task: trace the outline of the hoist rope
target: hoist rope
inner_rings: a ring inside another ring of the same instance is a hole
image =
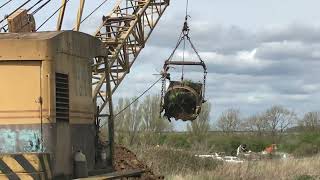
[[[186,3],[186,11],[185,9],[186,13],[186,19],[188,16],[188,10],[189,0],[187,0]]]
[[[37,31],[45,24],[54,16],[57,12],[67,4],[70,0],[66,0],[66,2],[62,4],[64,5],[62,5],[51,15],[35,30]]]
[[[1,9],[3,7],[12,1],[13,0],[9,0],[2,5],[0,7]]]
[[[178,39],[178,41],[173,51],[170,55],[168,59],[167,58],[168,61],[172,60],[172,58],[176,50],[179,46],[180,45],[183,33],[182,31]]]
[[[185,61],[185,54],[186,44],[185,40],[186,42],[185,38],[187,36],[188,38],[188,34],[185,33],[184,30],[186,30],[185,27],[187,23],[188,18],[189,14],[188,16],[188,10],[189,0],[186,1],[185,16],[185,21],[184,25],[183,32],[182,33],[184,34],[183,39],[183,56],[182,58],[184,63]],[[181,77],[181,81],[185,80],[184,79],[184,66],[185,66],[183,63],[182,68]]]
[[[0,21],[0,23],[1,23],[7,19],[7,17],[9,17],[10,16],[21,8],[31,1],[32,0],[28,0],[25,2],[17,8],[12,12],[9,14],[5,16],[5,18]],[[3,26],[4,27],[7,25]]]
[[[188,12],[189,0],[186,0],[185,17],[185,18],[181,34],[180,35],[177,43],[174,49],[167,60],[166,61],[166,62],[170,62],[172,59],[176,51],[179,47],[180,46],[182,41],[183,41],[182,58],[183,64],[182,62],[181,81],[185,80],[184,79],[184,75],[185,69],[184,71],[185,61],[186,53],[185,55],[186,47],[186,41],[188,41],[192,49],[195,53],[197,57],[201,63],[201,67],[202,66],[204,70],[203,83],[203,92],[202,90],[203,100],[205,96],[207,70],[206,66],[204,62],[200,56],[199,53],[193,44],[189,35],[190,27],[189,29],[188,22],[188,17],[190,17],[188,14]],[[167,71],[169,70],[169,66],[165,66],[167,65],[165,64],[164,68],[163,77],[161,99],[161,106],[164,96],[163,89],[165,86],[164,84],[167,77],[166,75],[168,74]]]
[[[127,109],[133,104],[137,101],[143,96],[151,89],[161,80],[162,80],[162,77],[159,78],[159,79],[155,81],[152,85],[148,87],[145,91],[132,101],[124,108],[116,114],[115,113],[114,118],[118,116],[118,115],[122,113]],[[105,126],[107,123],[108,122],[104,123],[101,127]]]
[[[186,42],[185,37],[183,37],[183,59],[182,57],[184,63],[185,61],[185,55],[186,44],[185,40]],[[182,68],[181,81],[185,80],[184,79],[184,65],[183,63]]]
[[[40,6],[30,14],[34,15],[39,11],[51,1],[52,0],[47,0],[45,3]]]
[[[52,0],[47,0],[47,1],[32,12],[31,14],[34,15],[45,6]],[[37,2],[28,9],[27,12],[29,11],[42,2],[44,0],[40,0]],[[8,26],[8,24],[6,24],[0,28],[1,29],[2,29],[6,32],[8,29],[9,28],[5,29],[6,26]],[[20,30],[24,28],[27,24],[26,24],[20,28]]]
[[[80,24],[84,22],[86,20],[94,13],[103,5],[109,0],[105,0],[98,6],[90,13],[82,20],[81,20]],[[73,29],[74,31],[74,28]]]
[[[39,0],[29,8],[28,7],[27,12],[34,8],[34,7],[43,1],[44,0]]]

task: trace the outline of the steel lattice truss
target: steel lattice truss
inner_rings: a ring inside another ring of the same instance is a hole
[[[98,29],[94,35],[102,41],[108,52],[107,57],[99,57],[95,58],[92,66],[93,78],[93,99],[96,103],[98,101],[102,103],[97,112],[98,117],[102,115],[102,111],[111,99],[111,96],[116,90],[125,77],[130,71],[131,67],[142,49],[144,48],[145,44],[160,18],[169,4],[169,0],[121,0],[115,7],[110,15],[103,17],[103,24]],[[109,97],[106,91],[110,90]]]

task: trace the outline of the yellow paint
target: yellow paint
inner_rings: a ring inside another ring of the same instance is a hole
[[[18,176],[20,179],[27,180],[34,180],[31,175],[25,174],[18,174]]]
[[[26,170],[13,158],[9,156],[4,156],[2,159],[5,164],[14,172],[18,173],[19,172],[26,172]]]
[[[98,39],[84,33],[67,31],[60,32],[15,33],[0,34],[0,83],[2,88],[0,90],[0,124],[38,124],[41,122],[40,113],[42,109],[42,123],[55,123],[55,72],[69,74],[69,88],[70,110],[76,112],[70,112],[70,118],[69,122],[72,124],[93,124],[94,105],[92,101],[91,72],[91,68],[90,63],[93,57],[105,55],[105,50]],[[38,97],[42,97],[43,104],[41,109]],[[78,112],[86,112],[84,113],[76,113]]]
[[[0,155],[0,157],[7,166],[19,177],[24,180],[29,180],[27,179],[33,180],[31,174],[34,174],[38,176],[40,175],[41,179],[45,179],[46,175],[50,178],[52,177],[51,170],[49,164],[48,158],[48,154],[28,153],[24,154],[22,154],[29,163],[35,168],[36,172],[32,173],[28,172],[10,155],[9,154],[5,155]],[[0,171],[0,180],[8,179],[4,173]],[[40,161],[40,157],[43,157],[44,162],[43,167]]]
[[[39,171],[43,171],[43,168],[42,168],[40,163],[39,156],[35,154],[23,154],[23,155],[34,168],[35,170]]]
[[[41,61],[0,61],[0,81],[1,85],[0,102],[0,124],[10,124],[10,122],[15,122],[17,118],[19,122],[23,124],[25,120],[32,119],[34,123],[40,123],[40,106],[39,99],[41,95],[40,92],[40,75]],[[13,117],[17,117],[16,119]]]
[[[43,159],[44,157],[44,167],[42,167],[46,170],[45,173],[46,173],[48,178],[51,179],[52,177],[51,170],[49,165],[48,156],[44,156]]]
[[[72,149],[73,145],[71,141],[70,124],[94,124],[94,105],[92,100],[91,71],[91,62],[94,57],[107,55],[106,50],[99,39],[84,33],[69,31],[61,31],[59,32],[14,33],[0,34],[0,86],[0,124],[12,125],[27,124],[40,124],[42,119],[42,123],[55,123],[55,133],[49,134],[45,134],[44,137],[53,137],[54,141],[52,147],[49,151],[53,153],[53,157],[56,161],[52,165],[54,170],[53,175],[60,174],[72,174],[72,163],[70,159],[72,155]],[[60,121],[56,121],[55,73],[60,73],[67,74],[69,78],[69,122]],[[42,100],[42,104],[39,104],[39,96]],[[36,162],[32,165],[36,167]]]
[[[34,180],[30,174],[28,173],[16,173],[17,176],[22,180]],[[9,178],[7,178],[7,176],[3,174],[0,174],[0,180],[9,180]],[[40,180],[45,180],[45,176],[44,173],[36,173],[34,174],[40,175]]]
[[[8,180],[10,179],[5,176],[7,175],[0,174],[0,179],[3,180]]]

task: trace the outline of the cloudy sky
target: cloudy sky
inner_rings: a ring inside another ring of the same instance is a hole
[[[305,111],[319,110],[320,94],[320,78],[318,74],[320,67],[320,15],[318,8],[320,1],[316,0],[243,0],[239,1],[233,0],[190,0],[189,13],[191,17],[190,22],[191,31],[190,35],[194,43],[208,67],[207,98],[212,103],[211,119],[214,123],[219,115],[228,108],[239,108],[243,117],[262,111],[271,106],[276,104],[285,106],[297,112],[301,116]],[[114,98],[137,96],[159,77],[151,75],[160,71],[164,60],[168,57],[175,44],[183,23],[185,0],[171,0],[171,3],[149,41],[137,60],[131,72],[125,79]],[[82,31],[92,33],[100,22],[102,11],[99,12],[82,25]],[[68,12],[64,28],[71,28],[75,18],[76,7]],[[192,69],[185,76],[201,79],[202,73]],[[38,22],[42,22],[46,17],[47,12],[53,9],[51,4],[41,15],[36,17]],[[88,7],[85,14],[102,1],[87,2]],[[50,22],[41,30],[49,30],[53,28],[54,22]],[[175,123],[176,129],[184,129],[185,123]],[[160,83],[150,93],[155,94],[160,92]],[[104,7],[104,13],[112,7],[112,1],[108,6]],[[193,57],[192,51],[188,51],[187,57]],[[0,15],[4,16],[5,12],[0,10]]]

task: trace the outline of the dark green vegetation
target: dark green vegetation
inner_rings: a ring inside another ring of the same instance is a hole
[[[148,146],[142,146],[133,148],[139,159],[143,160],[156,174],[161,174],[165,176],[165,179],[174,180],[210,180],[239,179],[254,180],[258,179],[260,180],[281,179],[296,180],[319,179],[320,175],[319,169],[320,163],[320,156],[315,156],[308,158],[285,159],[287,160],[278,159],[254,161],[246,161],[242,163],[228,163],[218,162],[209,158],[207,159],[197,158],[193,155],[197,152],[180,149],[178,150],[174,148],[165,146],[154,147]]]
[[[239,132],[232,134],[226,134],[219,132],[209,132],[207,136],[202,141],[203,143],[199,146],[200,141],[193,141],[193,137],[187,132],[183,133],[173,133],[168,133],[162,134],[160,138],[159,145],[163,145],[179,149],[196,151],[200,151],[204,153],[220,152],[224,152],[228,155],[233,155],[236,153],[235,151],[240,144],[246,144],[251,151],[256,152],[260,152],[273,143],[271,136],[258,136],[254,133],[246,132]],[[278,151],[285,152],[292,154],[296,157],[312,156],[320,153],[320,132],[291,132],[283,135],[278,143]]]
[[[146,162],[148,166],[152,168],[155,173],[160,174],[168,175],[175,174],[179,174],[196,173],[200,171],[211,171],[215,169],[222,162],[214,161],[209,159],[205,159],[199,158],[195,156],[195,152],[185,150],[177,149],[165,146],[154,147],[148,146],[144,146],[142,147],[138,147],[132,148],[138,156],[138,157]]]
[[[214,123],[211,121],[209,116],[211,107],[210,103],[204,103],[198,118],[192,122],[187,122],[187,130],[184,132],[176,132],[169,121],[159,116],[160,107],[159,102],[160,96],[147,96],[143,101],[137,102],[118,115],[115,120],[115,139],[117,143],[125,146],[132,150],[137,154],[138,158],[142,160],[158,174],[164,175],[170,179],[213,179],[231,179],[261,179],[300,179],[311,179],[320,175],[319,168],[320,134],[320,113],[316,112],[308,112],[302,117],[297,117],[295,113],[282,106],[273,106],[263,112],[247,117],[242,117],[240,111],[236,109],[229,109],[222,113]],[[193,156],[196,154],[205,154],[217,152],[223,152],[227,155],[235,155],[236,149],[241,144],[247,144],[248,149],[254,152],[260,152],[272,144],[277,144],[278,151],[289,153],[296,159],[281,160],[276,158],[272,160],[250,161],[241,164],[220,163],[211,159],[203,159]],[[115,109],[115,115],[130,103],[131,99],[120,99]]]
[[[297,157],[316,155],[320,150],[320,113],[316,112],[312,112],[306,113],[304,117],[298,118],[295,113],[281,106],[273,106],[264,112],[248,117],[241,117],[240,111],[235,109],[230,109],[220,115],[216,123],[210,122],[210,103],[203,104],[202,110],[198,118],[192,122],[188,122],[187,132],[175,132],[170,122],[166,119],[159,116],[160,107],[159,102],[160,96],[148,96],[141,102],[136,103],[117,116],[115,120],[116,136],[116,142],[130,147],[143,145],[150,146],[162,145],[173,148],[204,153],[219,152],[223,152],[228,155],[233,155],[237,147],[241,144],[247,144],[248,149],[254,152],[260,152],[268,146],[272,144],[277,144],[278,151],[289,153]],[[130,101],[130,99],[120,99],[115,111],[120,112]]]

